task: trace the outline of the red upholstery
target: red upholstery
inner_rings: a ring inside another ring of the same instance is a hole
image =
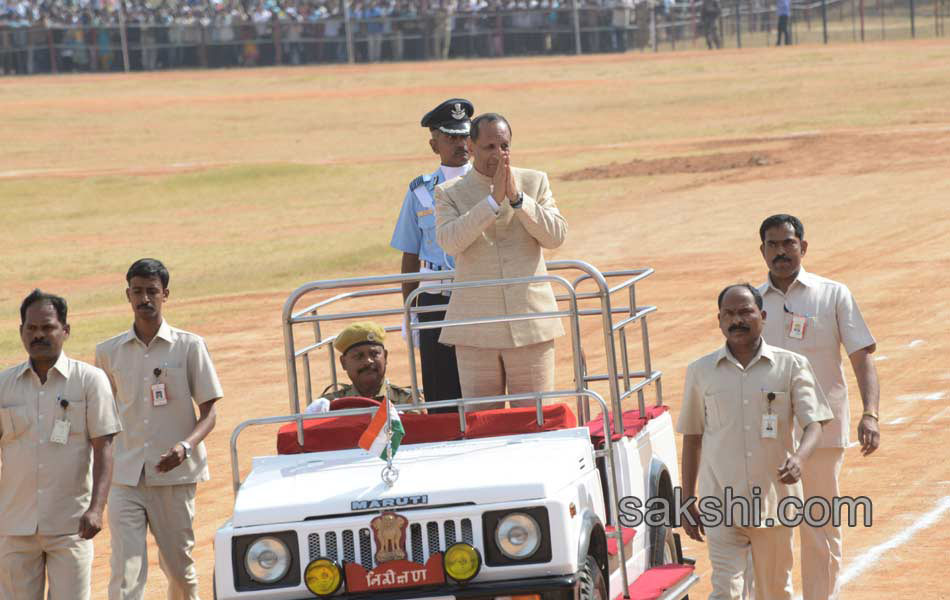
[[[616,539],[612,537],[607,537],[607,544],[608,554],[612,556],[617,555],[619,551],[618,545]],[[634,538],[636,531],[633,529],[623,527],[621,528],[624,547]],[[615,531],[615,527],[609,526],[605,529],[609,532]]]
[[[381,402],[374,399],[356,396],[349,396],[333,399],[330,403],[329,411],[340,410],[355,408],[377,407],[380,406]]]
[[[543,408],[544,422],[543,426],[537,426],[536,408],[532,407],[478,411],[467,415],[467,438],[479,438],[557,430],[576,427],[577,423],[575,415],[566,404],[555,404]]]
[[[566,404],[557,404],[544,407],[544,425],[539,428],[536,422],[536,413],[534,407],[480,411],[466,414],[466,438],[480,438],[555,430],[576,427],[576,417]],[[359,437],[369,424],[371,414],[308,420],[304,422],[304,447],[298,446],[295,423],[288,423],[280,428],[277,441],[277,454],[290,454],[356,448]],[[410,444],[462,439],[458,413],[431,414],[402,413],[401,418],[406,434],[401,443]]]
[[[622,435],[616,432],[612,433],[612,441],[618,441],[622,436],[631,437],[636,436],[646,424],[648,420],[652,419],[668,411],[669,407],[665,405],[657,406],[646,406],[646,418],[641,418],[640,414],[638,409],[631,410],[623,412],[623,419],[624,431]],[[604,441],[604,428],[602,415],[601,415],[590,421],[587,425],[590,431],[591,440],[595,447],[599,447],[603,445]]]
[[[645,571],[629,588],[630,600],[654,600],[671,587],[691,575],[694,570],[694,566],[674,564],[656,567]],[[615,600],[622,600],[622,594]]]

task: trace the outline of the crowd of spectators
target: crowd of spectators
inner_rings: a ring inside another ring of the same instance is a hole
[[[121,0],[0,0],[0,74],[119,70],[124,68],[121,34],[124,25],[130,69],[143,70],[197,66],[224,67],[348,61],[347,24],[352,30],[354,60],[360,62],[575,52],[573,0],[348,0],[349,14],[343,14],[344,0],[125,0],[123,10]],[[623,51],[633,41],[634,0],[576,0],[583,52]]]

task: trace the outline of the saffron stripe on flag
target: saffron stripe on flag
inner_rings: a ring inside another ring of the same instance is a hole
[[[368,427],[362,434],[357,444],[365,450],[369,451],[380,432],[384,430],[388,416],[388,399],[387,397],[374,414]]]

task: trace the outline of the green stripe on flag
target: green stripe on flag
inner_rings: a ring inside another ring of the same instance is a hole
[[[401,420],[394,419],[390,421],[390,426],[392,434],[390,442],[392,447],[392,455],[394,457],[405,433]],[[388,460],[387,448],[384,448],[380,456],[382,460]]]

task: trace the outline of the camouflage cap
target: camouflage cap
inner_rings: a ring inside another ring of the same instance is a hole
[[[373,321],[366,321],[351,324],[338,334],[333,344],[335,349],[343,355],[352,347],[362,344],[377,344],[383,347],[385,338],[385,329]]]

